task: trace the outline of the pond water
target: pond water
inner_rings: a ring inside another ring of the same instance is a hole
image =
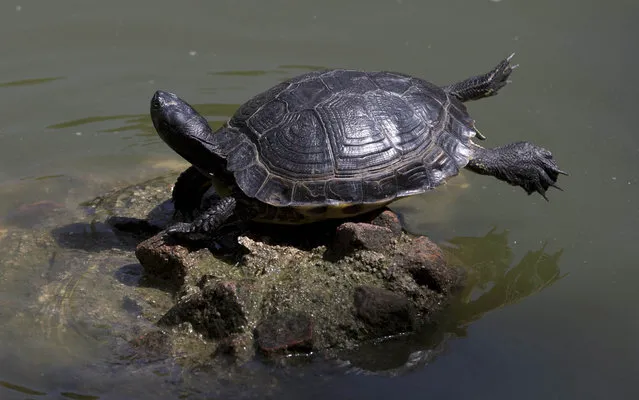
[[[639,217],[639,140],[634,123],[639,62],[636,50],[638,3],[628,0],[595,1],[439,0],[260,1],[256,0],[100,2],[43,0],[0,4],[0,219],[0,242],[19,215],[39,215],[57,207],[72,209],[81,202],[125,182],[133,183],[184,166],[153,131],[147,102],[156,89],[172,90],[193,104],[215,124],[221,124],[246,98],[280,81],[311,69],[333,67],[401,71],[444,84],[486,71],[514,50],[519,67],[501,95],[468,105],[489,146],[527,139],[552,150],[561,168],[572,174],[559,180],[565,192],[549,191],[550,203],[493,179],[466,172],[435,192],[395,204],[409,230],[429,236],[443,245],[472,272],[472,289],[451,311],[450,335],[429,362],[399,374],[366,374],[312,364],[292,373],[255,366],[239,381],[190,370],[147,369],[124,363],[113,363],[100,340],[82,331],[82,326],[56,326],[55,335],[33,316],[40,294],[34,284],[51,266],[42,264],[0,261],[0,318],[8,322],[0,325],[0,397],[4,399],[43,398],[196,398],[228,394],[285,398],[413,398],[568,399],[639,398],[639,389],[633,381],[639,370],[638,272],[634,255]],[[388,359],[402,352],[388,345]]]

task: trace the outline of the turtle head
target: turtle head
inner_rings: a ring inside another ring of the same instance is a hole
[[[200,165],[206,160],[213,150],[212,138],[213,133],[206,119],[197,112],[187,103],[171,92],[157,91],[151,99],[150,113],[155,128],[159,136],[175,151],[192,164]]]

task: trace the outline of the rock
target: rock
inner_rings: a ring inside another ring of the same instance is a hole
[[[371,219],[370,223],[374,225],[384,227],[389,229],[396,235],[400,235],[403,230],[401,223],[397,215],[393,212],[387,209],[386,209],[380,213],[372,219]]]
[[[250,359],[253,355],[253,336],[251,333],[243,332],[243,333],[231,335],[218,341],[216,349],[213,353],[213,357],[227,357],[231,358],[231,363],[234,360],[250,361]]]
[[[233,282],[208,282],[200,292],[184,297],[157,322],[161,326],[174,326],[189,322],[194,330],[211,339],[225,338],[234,333],[241,332],[242,328],[246,323],[246,312],[242,303],[237,295],[237,285]]]
[[[415,325],[415,311],[411,303],[406,296],[376,287],[364,286],[360,286],[355,289],[354,298],[354,304],[357,315],[375,335],[384,336],[394,335],[413,331]]]
[[[306,249],[271,241],[277,234],[277,226],[271,227],[271,232],[241,236],[237,240],[244,250],[236,264],[222,262],[206,249],[190,249],[161,233],[141,243],[135,252],[148,274],[172,280],[176,283],[177,304],[159,320],[162,326],[180,326],[186,324],[206,338],[216,343],[215,355],[232,355],[246,360],[250,349],[255,349],[269,357],[294,352],[354,348],[364,341],[415,331],[431,320],[446,304],[461,273],[446,264],[440,249],[427,238],[413,236],[391,229],[398,220],[396,216],[387,214],[375,220],[384,226],[363,222],[347,222],[325,229],[332,229],[333,234],[318,232],[318,237],[330,238],[328,249],[324,246]],[[307,233],[308,226],[300,229]]]
[[[396,235],[391,229],[381,226],[374,225],[367,223],[361,223],[347,222],[338,226],[335,236],[334,242],[331,250],[335,258],[341,258],[358,250],[362,250],[383,251],[390,248],[392,241]]]
[[[242,276],[222,259],[218,258],[207,249],[191,248],[176,242],[162,232],[140,243],[137,247],[135,253],[143,268],[147,277],[162,280],[168,289],[176,294],[178,298],[197,292],[201,289],[197,287],[202,277],[225,277],[229,279],[238,278]]]
[[[189,268],[192,264],[191,252],[185,247],[175,243],[167,242],[167,237],[160,233],[140,243],[137,247],[135,253],[136,256],[144,268],[146,273],[160,279],[172,282],[179,287],[183,284]]]
[[[170,353],[171,349],[171,341],[170,337],[166,332],[156,329],[154,329],[137,336],[129,341],[129,344],[145,355],[151,355],[155,354],[160,355],[165,355]]]
[[[403,232],[398,216],[387,209],[375,215],[352,221],[283,227],[264,224],[252,227],[241,235],[231,237],[239,250],[231,258],[221,259],[206,248],[197,248],[197,244],[181,242],[161,232],[139,244],[135,253],[148,277],[162,279],[170,283],[176,302],[159,320],[159,325],[174,327],[173,334],[188,337],[191,331],[205,338],[216,349],[209,354],[247,360],[257,351],[269,357],[301,352],[318,351],[336,352],[356,348],[361,344],[378,338],[413,332],[430,323],[445,306],[462,280],[460,270],[447,265],[439,247],[425,237],[415,237]],[[141,226],[148,232],[146,225],[135,223],[134,230]],[[128,225],[130,220],[115,219]],[[131,197],[118,194],[118,199]],[[138,215],[124,215],[134,219]]]
[[[462,269],[456,268],[452,268],[448,266],[445,260],[444,255],[440,248],[428,238],[421,236],[409,241],[399,244],[394,258],[394,262],[409,273],[413,278],[417,284],[425,286],[439,293],[445,294],[449,294],[453,292],[463,284],[465,274]]]
[[[282,313],[270,315],[259,323],[255,330],[256,343],[259,350],[263,353],[270,355],[277,353],[302,352],[305,353],[311,352],[313,347],[313,322],[310,316],[302,312],[286,312]]]

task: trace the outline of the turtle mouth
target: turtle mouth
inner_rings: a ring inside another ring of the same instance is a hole
[[[166,109],[169,107],[174,107],[179,105],[182,101],[178,97],[178,96],[172,93],[159,90],[156,91],[151,100],[151,110],[161,111]]]

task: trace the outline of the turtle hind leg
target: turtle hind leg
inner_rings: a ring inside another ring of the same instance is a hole
[[[463,102],[471,100],[475,100],[496,95],[500,89],[504,87],[509,82],[508,78],[517,65],[511,65],[510,61],[514,55],[514,53],[500,62],[494,69],[487,73],[482,75],[474,76],[463,81],[443,87],[443,89]]]
[[[192,166],[180,174],[174,186],[172,193],[172,198],[175,210],[175,218],[179,220],[191,221],[200,211],[201,202],[204,195],[211,186],[211,179],[203,174],[195,167]]]
[[[216,202],[213,206],[204,211],[190,223],[183,222],[179,222],[166,229],[167,234],[185,238],[188,240],[208,240],[212,238],[217,230],[222,226],[234,215],[236,206],[236,199],[233,197],[225,197]]]
[[[559,168],[550,151],[528,142],[517,142],[492,149],[486,149],[476,145],[472,147],[473,153],[466,168],[478,173],[493,176],[512,185],[522,187],[529,195],[536,191],[547,200],[546,191],[550,187],[560,188],[555,184],[560,174],[568,175]]]

